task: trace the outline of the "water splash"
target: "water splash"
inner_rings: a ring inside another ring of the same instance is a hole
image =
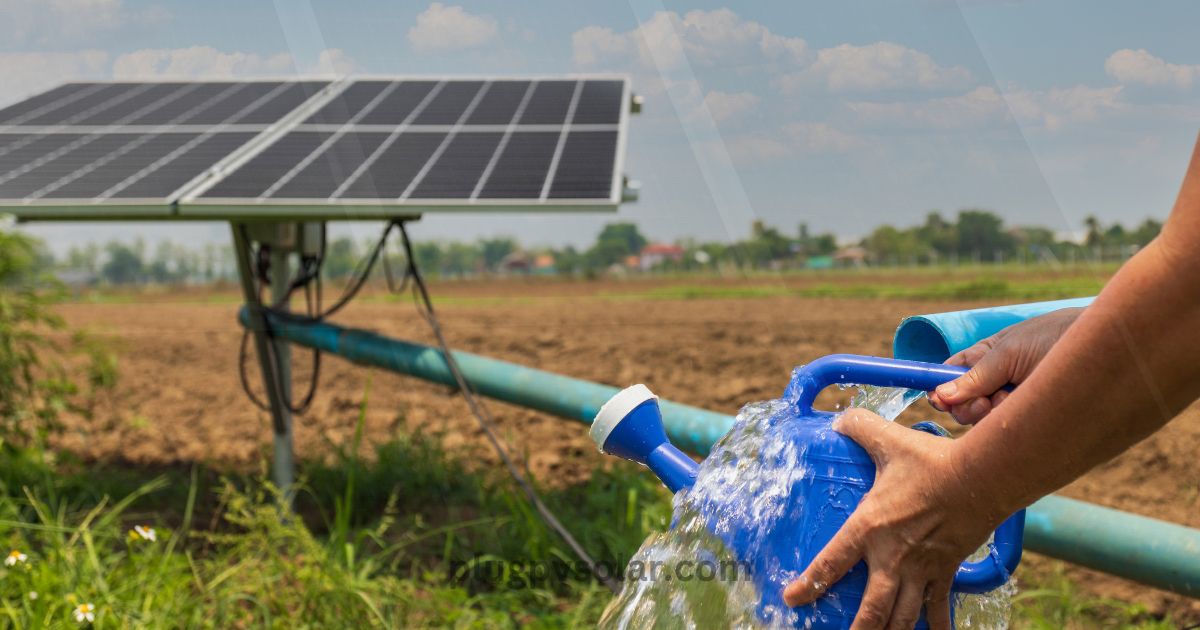
[[[805,446],[782,438],[782,424],[792,419],[791,410],[798,392],[789,390],[783,398],[746,405],[738,414],[732,430],[717,443],[701,466],[695,485],[674,495],[672,529],[650,535],[629,563],[622,592],[607,606],[599,625],[605,629],[678,628],[791,628],[800,619],[794,610],[780,606],[757,610],[762,598],[746,567],[738,562],[719,537],[733,528],[753,524],[750,541],[764,541],[784,515],[792,488],[809,472],[804,465]],[[989,630],[1007,627],[1015,584],[1011,580],[1005,587],[981,596],[960,596],[956,608],[956,626]],[[924,394],[901,389],[866,386],[860,388],[849,405],[870,409],[891,421]],[[765,588],[781,590],[799,575],[768,568]],[[747,552],[757,556],[757,542]]]

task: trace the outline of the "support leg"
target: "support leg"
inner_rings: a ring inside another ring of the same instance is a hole
[[[262,305],[256,289],[253,254],[245,224],[231,223],[235,254],[245,302],[249,308],[253,339],[272,416],[275,439],[272,473],[274,481],[290,506],[293,476],[292,431],[292,419],[286,403],[290,380],[287,343],[282,341],[272,342],[266,333],[266,323],[260,312]],[[272,287],[282,287],[286,284],[286,256],[280,266],[285,277],[282,282],[276,281],[277,276],[272,278]]]

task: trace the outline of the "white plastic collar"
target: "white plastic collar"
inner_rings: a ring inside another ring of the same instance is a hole
[[[590,435],[600,451],[604,452],[603,447],[610,434],[620,422],[625,417],[638,406],[650,400],[658,400],[657,396],[643,384],[636,384],[622,390],[609,399],[600,409],[591,426]]]

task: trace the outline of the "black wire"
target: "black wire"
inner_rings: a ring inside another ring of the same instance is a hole
[[[320,271],[323,265],[326,248],[326,228],[323,224],[318,253],[314,256],[301,256],[301,262],[296,277],[291,280],[287,290],[272,306],[271,312],[284,313],[284,308],[296,290],[303,288],[305,295],[307,318],[315,318],[321,309]],[[319,385],[321,354],[319,350],[313,348],[309,385],[305,395],[298,404],[289,396],[282,404],[292,414],[301,415],[310,408]],[[250,330],[244,330],[239,351],[239,377],[242,388],[250,401],[261,410],[270,411],[270,406],[255,394],[250,387],[246,367],[247,349]],[[257,253],[256,277],[258,282],[256,289],[260,297],[258,304],[262,303],[262,287],[270,285],[270,246],[260,243]],[[262,318],[270,342],[266,345],[267,358],[271,365],[278,365],[278,358],[274,342],[274,336],[267,320]],[[315,299],[312,290],[314,280],[316,285]],[[278,377],[272,369],[273,377]]]
[[[545,523],[561,537],[578,557],[582,560],[597,579],[615,593],[620,592],[620,583],[611,576],[602,574],[598,565],[542,500],[534,487],[519,470],[495,434],[494,423],[490,414],[480,401],[463,374],[447,342],[437,317],[426,285],[420,274],[405,225],[401,222],[399,226],[407,262],[407,276],[412,279],[414,296],[419,298],[418,308],[430,326],[436,338],[444,360],[454,377],[458,387],[479,425],[510,474],[522,489]]]
[[[516,481],[543,521],[560,536],[599,581],[615,593],[620,592],[620,582],[605,573],[542,500],[536,490],[515,464],[495,433],[492,415],[482,404],[464,376],[447,342],[436,314],[426,285],[420,273],[405,224],[400,220],[392,220],[386,226],[380,238],[367,257],[356,266],[356,274],[337,302],[327,310],[321,312],[320,305],[322,288],[319,261],[313,274],[302,283],[292,282],[285,298],[271,308],[259,307],[272,315],[290,320],[310,322],[319,321],[337,312],[352,300],[365,284],[381,254],[389,292],[399,293],[411,284],[418,311],[432,329],[444,359],[473,415],[512,478]],[[399,227],[405,258],[405,272],[397,287],[386,253],[386,243],[391,231]],[[279,308],[299,285],[305,287],[308,311],[304,317]],[[243,336],[239,360],[239,371],[244,389],[249,399],[264,410],[268,408],[250,390],[245,370],[248,330]],[[299,409],[307,409],[317,388],[320,353],[314,350],[313,382]],[[260,246],[260,280],[267,281],[263,254]],[[266,344],[270,361],[275,362],[274,342]],[[312,299],[308,286],[315,283],[316,298]],[[299,414],[289,400],[285,402],[289,409]],[[317,259],[323,262],[324,242],[322,238],[322,255]],[[273,338],[269,325],[266,334]],[[264,315],[262,322],[269,321]]]

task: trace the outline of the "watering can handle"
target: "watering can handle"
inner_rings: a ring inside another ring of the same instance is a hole
[[[967,371],[966,367],[845,354],[834,354],[818,359],[800,369],[796,377],[801,388],[797,405],[800,416],[811,415],[813,402],[819,392],[831,384],[862,384],[930,391],[945,382],[955,379]],[[994,532],[993,541],[988,546],[989,556],[979,561],[962,563],[952,584],[955,592],[976,594],[987,592],[1005,584],[1019,563],[1022,551],[1025,510],[1021,510],[1006,519]]]

